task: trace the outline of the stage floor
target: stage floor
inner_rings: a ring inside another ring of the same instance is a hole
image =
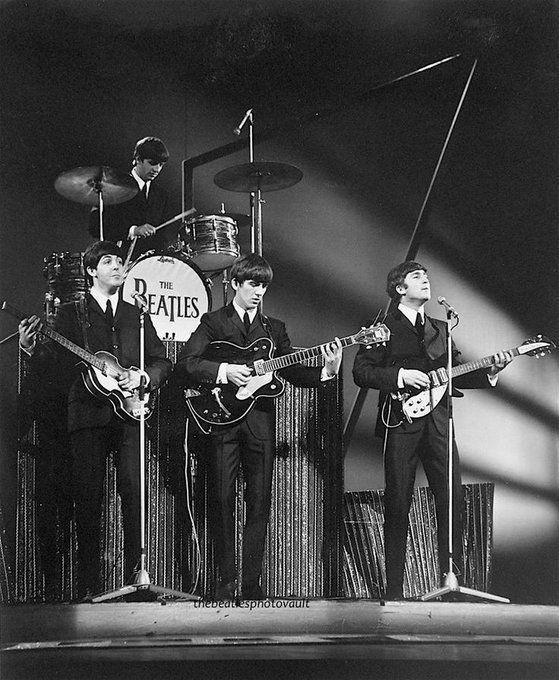
[[[336,599],[332,600],[270,600],[244,603],[176,602],[18,605],[2,607],[1,661],[2,679],[59,678],[235,678],[240,677],[297,678],[384,678],[472,678],[550,680],[559,674],[559,607],[471,602],[392,602],[382,605],[377,601]]]

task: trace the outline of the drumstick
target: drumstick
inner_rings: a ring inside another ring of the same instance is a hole
[[[190,209],[185,211],[179,214],[165,222],[161,224],[156,227],[155,228],[156,231],[184,217],[194,213],[196,212],[196,208],[192,208]]]
[[[163,223],[155,227],[155,232],[156,231],[180,219],[196,212],[196,208],[191,208],[177,215]],[[136,244],[138,237],[136,236],[132,241],[127,254],[124,265],[125,272],[130,261],[132,253]]]

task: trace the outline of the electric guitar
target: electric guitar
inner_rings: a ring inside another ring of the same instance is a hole
[[[393,399],[400,401],[403,414],[409,423],[426,415],[435,408],[442,398],[446,391],[448,383],[448,376],[446,367],[427,372],[432,386],[418,392],[400,391],[391,395]],[[521,355],[534,356],[538,358],[553,351],[556,347],[554,343],[547,338],[539,335],[534,338],[527,339],[523,344],[518,347],[507,350],[515,357]],[[478,360],[458,365],[452,368],[452,378],[483,368],[487,368],[496,364],[492,355]]]
[[[108,399],[112,406],[117,416],[124,420],[137,422],[141,419],[142,409],[144,420],[150,417],[154,408],[155,393],[146,391],[144,398],[140,399],[138,388],[131,391],[122,389],[118,383],[119,376],[128,370],[121,366],[116,357],[107,351],[99,351],[93,354],[72,342],[48,326],[42,326],[39,332],[49,338],[76,355],[89,366],[82,376],[84,383],[89,392],[94,396]],[[21,313],[4,300],[1,309],[20,319],[27,318]]]
[[[244,364],[252,368],[253,375],[245,386],[239,387],[230,383],[216,385],[212,388],[188,389],[184,391],[188,408],[194,419],[202,431],[208,434],[214,426],[228,426],[238,422],[247,415],[259,398],[274,398],[282,394],[285,389],[285,381],[274,372],[320,355],[323,344],[272,359],[274,345],[270,338],[260,338],[245,348],[226,341],[214,341],[209,344],[202,358],[217,362]],[[371,345],[387,342],[390,338],[390,330],[383,324],[361,329],[357,334],[340,339],[343,348],[356,344]]]

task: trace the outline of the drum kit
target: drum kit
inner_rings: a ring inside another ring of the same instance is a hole
[[[261,253],[261,193],[285,189],[299,182],[304,176],[299,169],[286,163],[251,162],[226,168],[215,175],[214,181],[217,186],[228,191],[249,193],[251,198],[251,215],[225,212],[224,203],[216,214],[192,215],[193,210],[185,211],[160,227],[182,219],[178,242],[165,252],[148,251],[127,266],[122,297],[133,304],[133,294],[139,293],[148,299],[149,312],[159,336],[164,340],[186,341],[199,322],[199,317],[211,308],[211,277],[222,274],[224,305],[227,301],[227,270],[241,253],[238,241],[239,230],[251,227],[251,251]],[[99,208],[102,234],[102,213],[104,205],[113,205],[130,200],[139,190],[133,177],[106,166],[77,167],[58,176],[54,185],[57,192],[71,201]],[[88,287],[82,253],[65,252],[52,254],[45,258],[43,272],[49,287],[45,300],[47,321],[52,322],[59,304],[76,300],[84,296]]]

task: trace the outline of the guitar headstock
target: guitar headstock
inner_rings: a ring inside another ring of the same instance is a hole
[[[364,326],[355,336],[356,342],[363,345],[373,345],[389,342],[391,333],[388,327],[384,324],[375,324],[377,325],[372,325],[366,328]]]
[[[519,354],[534,356],[538,358],[542,357],[556,349],[556,345],[548,338],[542,335],[538,335],[524,341],[520,347],[518,348]]]

